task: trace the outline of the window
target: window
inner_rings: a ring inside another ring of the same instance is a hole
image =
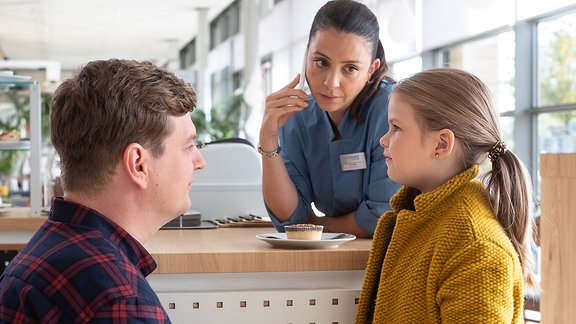
[[[211,75],[211,83],[212,95],[211,99],[214,106],[220,105],[227,100],[234,96],[236,90],[237,90],[241,87],[241,83],[243,76],[243,70],[234,71],[232,72],[230,67],[228,66],[216,72]]]
[[[390,64],[390,70],[394,78],[398,81],[422,70],[422,60],[420,56],[396,62]]]
[[[235,1],[218,15],[210,24],[210,49],[214,49],[214,48],[228,39],[233,36],[240,32],[240,5],[239,0]]]
[[[475,75],[485,82],[491,91],[495,105],[501,114],[509,113],[507,117],[501,119],[501,128],[503,132],[503,138],[509,148],[514,150],[514,118],[511,113],[515,108],[515,90],[514,86],[515,70],[515,39],[513,31],[506,31],[497,34],[463,43],[436,51],[435,60],[435,66],[441,66],[459,68],[467,71]]]
[[[195,44],[196,38],[194,38],[179,51],[179,55],[180,69],[185,69],[189,67],[195,63],[196,59],[196,46]]]
[[[211,90],[212,98],[211,98],[213,105],[217,105],[223,101],[231,95],[232,91],[230,86],[231,78],[230,67],[228,66],[218,71],[217,71],[211,75]]]
[[[515,75],[514,68],[515,41],[513,32],[505,32],[497,35],[473,41],[471,41],[455,46],[440,50],[437,60],[437,66],[448,66],[465,70],[475,75],[487,84],[493,94],[496,106],[501,112],[512,111],[515,105],[514,94],[514,79]]]
[[[545,21],[538,24],[538,106],[545,106],[576,103],[576,14],[564,16],[555,20]]]
[[[555,153],[576,152],[576,22],[576,14],[570,14],[539,22],[537,30],[538,35],[537,74],[537,109],[543,112],[538,114],[537,120],[538,130],[538,153]]]

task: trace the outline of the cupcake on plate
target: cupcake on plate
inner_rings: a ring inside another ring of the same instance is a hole
[[[307,224],[296,224],[294,225],[288,225],[284,227],[287,239],[302,240],[321,240],[323,229],[323,225]]]

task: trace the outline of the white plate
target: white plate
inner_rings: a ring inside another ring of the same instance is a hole
[[[337,233],[323,233],[321,240],[301,240],[287,239],[285,233],[266,233],[264,234],[257,234],[256,238],[264,241],[275,247],[282,248],[289,248],[312,249],[335,248],[342,244],[356,239],[356,236],[351,234]],[[334,239],[335,237],[340,235],[343,237]]]

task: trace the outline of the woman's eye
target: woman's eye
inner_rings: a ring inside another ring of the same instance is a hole
[[[315,59],[314,62],[314,64],[320,67],[324,67],[328,66],[328,65],[326,61],[321,59]]]
[[[347,68],[346,66],[346,71],[349,73],[353,73],[358,71],[358,68],[354,66],[348,66]]]

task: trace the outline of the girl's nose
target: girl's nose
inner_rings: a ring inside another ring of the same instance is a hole
[[[382,147],[386,148],[388,143],[387,138],[387,136],[389,132],[388,132],[382,136],[379,141],[379,143]]]

